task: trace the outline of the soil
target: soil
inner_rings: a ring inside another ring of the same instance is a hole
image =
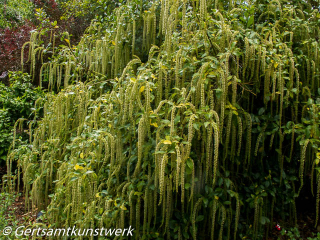
[[[26,211],[25,206],[25,197],[22,196],[22,192],[19,197],[18,195],[17,197],[12,205],[8,207],[8,212],[14,212],[15,217],[19,225],[23,226],[24,225],[27,223],[34,223],[36,219],[36,208],[34,212],[30,211]]]
[[[20,194],[17,194],[17,196],[15,200],[12,205],[8,207],[7,212],[8,212],[6,218],[9,219],[9,213],[10,215],[13,211],[14,213],[16,221],[17,219],[18,224],[23,226],[27,223],[31,223],[35,222],[36,218],[36,208],[34,212],[25,210],[25,196],[24,198],[22,191],[22,187],[20,190]],[[2,184],[2,177],[6,174],[7,170],[6,166],[0,166],[0,180]]]

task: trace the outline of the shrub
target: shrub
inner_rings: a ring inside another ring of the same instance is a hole
[[[319,12],[306,2],[272,1],[212,1],[208,0],[194,1],[163,0],[159,1],[129,1],[101,22],[94,20],[77,46],[72,46],[67,34],[60,37],[62,44],[52,50],[49,61],[43,64],[40,76],[48,81],[50,89],[62,89],[56,96],[49,95],[45,103],[43,120],[39,121],[28,144],[11,150],[8,167],[15,163],[22,172],[27,206],[46,209],[48,221],[56,226],[99,227],[111,228],[132,225],[136,228],[135,237],[145,239],[260,239],[268,233],[274,219],[287,219],[294,226],[297,222],[296,199],[307,184],[313,186],[316,216],[319,216],[320,182],[320,164],[319,77]],[[31,39],[30,57],[45,51],[38,37],[39,32],[34,32]],[[9,180],[8,188],[13,191],[15,182]],[[13,173],[9,172],[8,179],[15,179]]]
[[[35,101],[41,97],[44,97],[44,92],[38,87],[34,87],[31,82],[30,77],[27,73],[15,72],[9,72],[9,76],[10,86],[7,86],[0,82],[0,157],[2,160],[6,160],[6,156],[13,139],[14,126],[16,121],[20,118],[25,118],[32,121],[33,106],[34,108]],[[27,139],[27,135],[22,132],[18,132],[18,137],[20,136],[23,140]]]
[[[25,0],[0,0],[0,29],[13,28],[20,25],[24,24],[24,21],[32,19],[33,15],[34,6],[32,2],[33,1]]]

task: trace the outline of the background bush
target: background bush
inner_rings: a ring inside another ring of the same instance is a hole
[[[26,73],[18,72],[9,72],[9,79],[10,85],[8,86],[0,82],[0,156],[1,160],[6,160],[7,153],[13,139],[13,128],[16,121],[20,118],[25,118],[29,120],[33,120],[32,114],[34,106],[36,100],[44,96],[44,92],[38,87],[34,87],[31,82],[30,76]],[[18,131],[18,138],[20,135],[22,140],[26,140],[28,135],[25,133]]]

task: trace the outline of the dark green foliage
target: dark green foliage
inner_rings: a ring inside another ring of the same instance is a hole
[[[32,114],[35,101],[40,97],[44,97],[44,92],[39,88],[34,87],[31,82],[30,77],[27,73],[15,72],[9,72],[9,81],[11,85],[7,86],[0,82],[0,156],[1,160],[5,160],[9,148],[12,142],[13,138],[13,128],[15,123],[19,118],[23,118],[30,119]],[[26,139],[26,134],[22,132],[18,132],[18,135]]]

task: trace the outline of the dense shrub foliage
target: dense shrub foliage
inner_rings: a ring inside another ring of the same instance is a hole
[[[7,173],[8,187],[11,191],[23,181],[27,206],[46,210],[47,221],[54,226],[76,226],[80,228],[135,226],[135,239],[251,239],[259,239],[268,234],[274,218],[285,219],[295,225],[297,221],[295,199],[310,184],[315,201],[316,217],[313,224],[318,223],[320,186],[319,119],[320,89],[319,60],[319,36],[320,16],[317,3],[304,1],[268,0],[246,1],[198,0],[165,0],[153,2],[130,1],[118,8],[102,22],[94,21],[76,47],[72,45],[67,34],[50,37],[53,47],[57,38],[64,43],[48,51],[43,47],[41,33],[34,31],[28,44],[31,66],[48,53],[50,57],[40,69],[40,82],[47,81],[49,89],[60,91],[57,95],[48,95],[43,103],[44,118],[35,125],[30,127],[29,145],[16,147],[15,143],[7,161],[10,170],[15,162],[18,167],[18,175]]]
[[[7,159],[6,158],[8,151],[13,139],[14,129],[14,125],[17,120],[21,118],[29,119],[32,115],[33,110],[32,109],[36,100],[41,97],[44,97],[44,92],[39,88],[35,88],[31,83],[30,77],[27,73],[15,72],[9,72],[9,78],[10,86],[7,86],[0,82],[0,158],[2,161]],[[21,131],[17,135],[21,141],[28,139],[25,133]]]
[[[26,20],[32,18],[33,14],[33,10],[34,6],[32,2],[28,0],[0,0],[0,29],[11,28],[21,24],[21,22]]]

